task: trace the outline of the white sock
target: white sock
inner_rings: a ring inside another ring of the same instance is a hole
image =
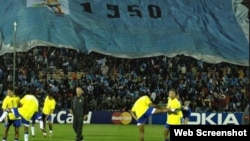
[[[51,130],[48,132],[53,133],[53,131]]]
[[[35,127],[32,126],[31,129],[31,133],[33,137],[35,134]]]
[[[29,137],[30,136],[26,133],[25,135],[24,133],[24,141],[28,141]]]
[[[8,113],[9,112],[5,111],[1,114],[3,115],[0,117],[0,122],[1,122],[7,117]]]
[[[44,130],[42,129],[44,129],[43,125],[43,121],[41,120],[39,120],[40,129]]]

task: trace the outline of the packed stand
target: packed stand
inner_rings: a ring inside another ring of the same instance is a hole
[[[129,110],[138,96],[138,91],[144,91],[148,92],[154,103],[164,106],[167,100],[167,91],[171,88],[176,88],[182,101],[190,101],[190,105],[193,111],[198,112],[242,112],[249,101],[249,67],[235,65],[226,63],[214,64],[209,64],[202,61],[194,59],[190,57],[179,55],[173,58],[162,56],[146,58],[131,59],[117,58],[111,56],[103,55],[96,53],[86,54],[69,49],[48,47],[38,47],[30,50],[29,52],[17,53],[16,70],[16,76],[17,94],[22,95],[26,93],[34,93],[42,104],[47,92],[54,93],[57,103],[57,110],[66,110],[70,108],[71,99],[75,94],[75,90],[76,86],[80,86],[84,89],[86,98],[88,98],[88,103],[92,110],[119,110],[125,111]],[[6,85],[12,83],[13,63],[13,59],[12,54],[6,54],[0,57],[0,104],[6,94]],[[63,75],[55,79],[51,77],[57,70],[61,70]]]

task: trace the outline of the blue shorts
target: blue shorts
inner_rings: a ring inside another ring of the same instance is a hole
[[[42,118],[42,114],[38,112],[36,112],[33,116],[31,120],[33,125],[36,121],[37,120],[43,119]]]
[[[156,108],[150,107],[149,107],[145,113],[137,120],[137,124],[138,126],[145,123],[149,116],[150,116],[155,112]]]
[[[183,118],[190,118],[191,114],[191,110],[189,106],[188,110],[184,110],[182,111],[183,115]]]
[[[28,121],[23,118],[22,117],[21,122],[25,125],[23,126],[29,127],[30,121]]]
[[[32,117],[32,121],[38,120],[42,119],[42,114],[38,112],[35,112],[33,116]]]
[[[165,127],[166,129],[170,129],[170,127],[171,125],[167,123],[166,122]]]
[[[9,120],[5,123],[5,127],[8,128],[13,124],[14,127],[19,128],[21,125],[21,120],[20,119],[12,120],[11,120],[7,119]]]
[[[17,108],[15,108],[14,107],[13,112],[16,117],[21,117],[21,121],[25,126],[29,127],[30,121],[28,121],[22,117],[19,113]],[[40,118],[38,117],[42,117],[41,116],[38,112],[35,112],[30,120],[32,120],[32,121]]]

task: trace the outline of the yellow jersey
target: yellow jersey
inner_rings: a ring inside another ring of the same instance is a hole
[[[44,104],[42,111],[43,114],[47,115],[51,114],[51,112],[55,109],[56,103],[56,102],[54,98],[50,99],[49,99],[48,95],[45,99]]]
[[[28,121],[30,121],[35,112],[39,112],[38,111],[39,106],[37,98],[33,95],[29,94],[27,94],[20,100],[21,106],[22,107],[18,108],[18,110],[19,114],[23,117],[22,118]]]
[[[179,110],[177,112],[177,114],[169,114],[168,112],[167,117],[167,124],[174,125],[180,125],[181,123],[181,119],[183,116],[182,112],[183,111]],[[170,98],[168,99],[167,108],[169,109],[181,109],[181,105],[180,101],[176,98],[172,99]]]
[[[149,107],[152,103],[151,99],[147,96],[143,96],[139,98],[134,104],[131,110],[133,113],[134,111],[138,120],[146,111],[147,111]]]
[[[20,97],[16,96],[10,97],[12,96],[6,96],[3,101],[2,105],[2,109],[4,110],[8,109],[17,108],[19,104],[20,100]],[[8,117],[10,120],[14,120],[18,119],[13,113],[9,113],[8,116]]]

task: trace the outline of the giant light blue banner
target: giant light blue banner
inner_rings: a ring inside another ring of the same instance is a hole
[[[240,65],[249,66],[249,42],[246,37],[250,32],[243,27],[239,19],[246,21],[244,16],[240,18],[236,16],[235,5],[234,0],[158,0],[154,1],[150,0],[47,0],[47,2],[43,0],[0,0],[0,55],[5,53],[12,52],[15,41],[17,51],[27,51],[32,48],[38,46],[48,46],[72,48],[89,53],[93,51],[118,57],[129,58],[147,57],[161,55],[172,57],[179,54],[183,54],[189,56],[211,63],[227,62]],[[17,22],[16,33],[14,30],[13,23]],[[239,12],[238,15],[243,15]],[[16,38],[14,36],[15,32]]]

